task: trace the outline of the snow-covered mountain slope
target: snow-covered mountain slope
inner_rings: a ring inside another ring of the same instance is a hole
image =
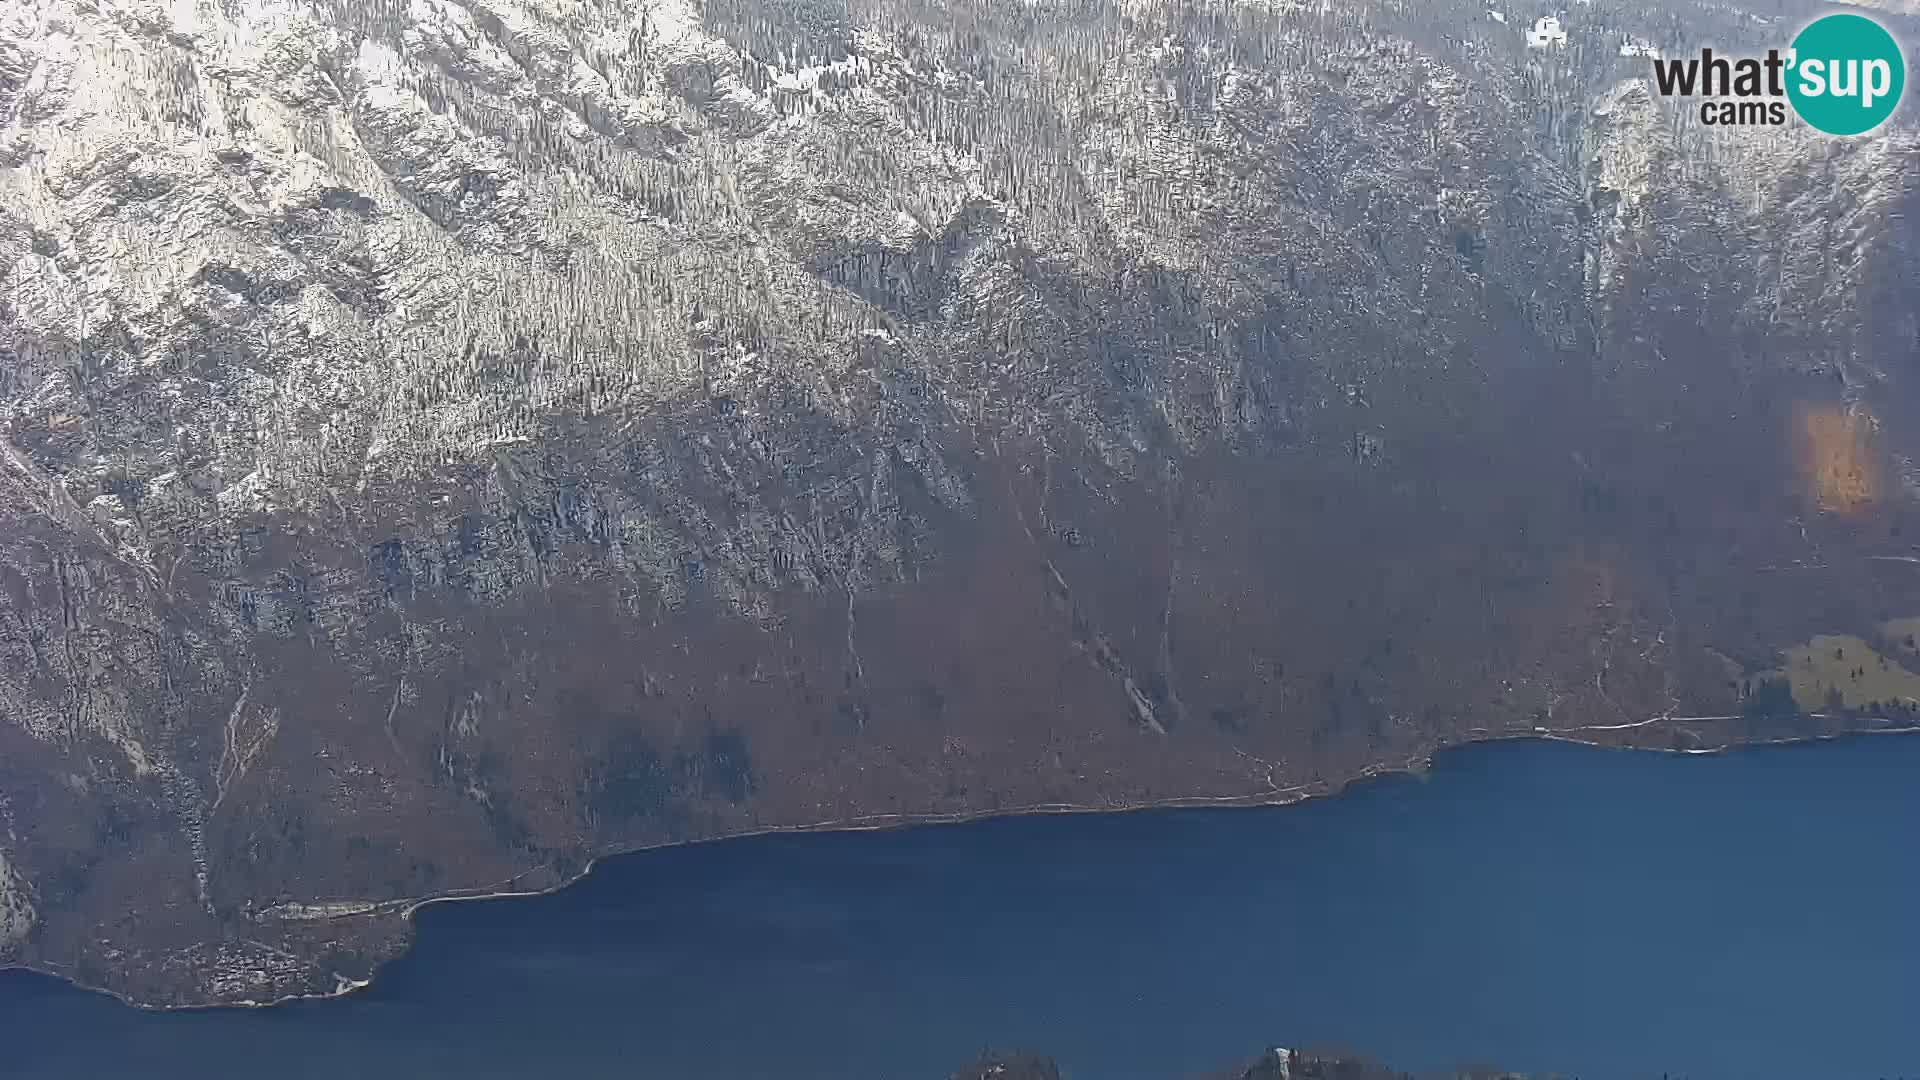
[[[1567,13],[1568,48],[1528,50],[1532,7],[1470,3],[837,3],[830,0],[16,0],[0,24],[0,955],[154,1004],[259,999],[351,986],[405,937],[399,914],[417,897],[555,885],[605,851],[734,832],[1062,805],[1294,798],[1469,737],[1540,730],[1707,745],[1757,736],[1739,698],[1785,645],[1920,610],[1910,563],[1920,249],[1920,148],[1912,108],[1877,135],[1830,141],[1804,129],[1707,129],[1651,90],[1648,63],[1620,45],[1775,44],[1799,13],[1596,0]],[[1734,718],[1626,728],[1654,715]],[[1793,730],[1869,722],[1837,713]]]

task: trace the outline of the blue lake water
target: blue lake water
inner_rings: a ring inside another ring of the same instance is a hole
[[[1480,1061],[1582,1076],[1822,1080],[1920,1075],[1920,737],[1881,737],[1697,758],[1536,743],[1478,746],[1443,755],[1427,779],[1391,778],[1295,807],[1021,818],[888,832],[750,838],[608,859],[583,883],[550,897],[439,905],[421,912],[418,947],[358,996],[273,1009],[149,1015],[27,973],[0,973],[0,1075],[12,1077],[615,1077],[682,1080],[936,1080],[988,1045],[1046,1050],[1077,1080],[1177,1080],[1276,1045],[1349,1045],[1407,1069]]]

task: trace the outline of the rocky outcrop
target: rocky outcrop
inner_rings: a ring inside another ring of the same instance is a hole
[[[1209,1074],[1212,1080],[1413,1080],[1412,1074],[1403,1073],[1348,1054],[1303,1051],[1274,1047],[1247,1064]],[[1049,1058],[1027,1054],[988,1054],[975,1064],[954,1074],[952,1080],[1060,1080],[1060,1068]],[[1446,1074],[1445,1080],[1527,1080],[1526,1076],[1486,1067],[1468,1067]],[[1429,1074],[1429,1080],[1441,1080],[1440,1074]]]
[[[16,951],[34,926],[35,912],[23,882],[16,877],[5,859],[4,852],[0,852],[0,955]]]

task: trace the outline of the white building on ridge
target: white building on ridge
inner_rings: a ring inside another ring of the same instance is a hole
[[[1529,48],[1547,48],[1564,47],[1569,37],[1556,16],[1543,16],[1535,21],[1532,27],[1525,32],[1526,43]]]

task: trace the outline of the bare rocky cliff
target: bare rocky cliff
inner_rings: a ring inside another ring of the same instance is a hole
[[[0,964],[27,964],[152,1005],[268,1000],[353,986],[405,943],[404,912],[419,898],[557,886],[602,853],[741,832],[1048,808],[1301,798],[1464,739],[1541,732],[1690,749],[1882,724],[1883,709],[1759,713],[1743,699],[1785,648],[1920,613],[1913,488],[1920,445],[1920,147],[1912,107],[1876,135],[1831,141],[1802,128],[1707,130],[1657,96],[1622,42],[1778,44],[1810,7],[1595,2],[1572,13],[1567,50],[1526,49],[1527,7],[1445,3],[918,3],[913,0],[26,0],[0,13]]]

